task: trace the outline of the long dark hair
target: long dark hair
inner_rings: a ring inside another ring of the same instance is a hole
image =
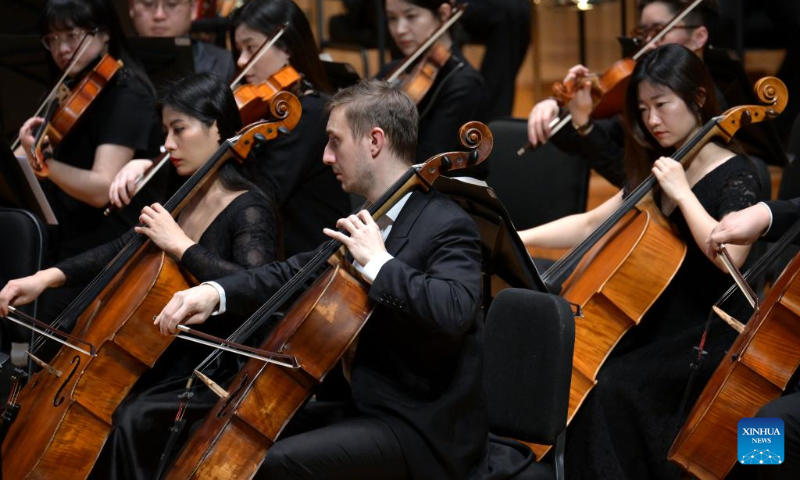
[[[242,123],[233,93],[227,84],[214,74],[207,72],[188,76],[181,80],[170,85],[158,103],[159,115],[164,107],[169,107],[199,121],[206,127],[210,127],[216,122],[221,142],[234,136],[242,127]],[[255,178],[251,162],[240,163],[233,161],[228,161],[218,171],[219,178],[225,188],[232,190],[252,190],[264,194],[261,190],[254,185],[248,178]]]
[[[292,0],[251,0],[234,12],[231,23],[231,37],[240,25],[245,25],[249,28],[268,36],[272,34],[276,27],[284,23],[288,23],[287,30],[275,45],[289,53],[291,65],[300,73],[304,75],[305,79],[316,88],[327,92],[331,90],[319,56],[319,51],[306,16]]]
[[[669,155],[674,152],[674,148],[663,148],[649,132],[639,111],[639,100],[638,95],[639,85],[644,82],[668,88],[684,101],[702,126],[719,112],[713,83],[706,67],[700,57],[685,47],[669,43],[647,53],[638,60],[630,79],[626,92],[624,113],[625,121],[629,135],[626,139],[625,155],[626,173],[630,186],[636,186],[649,175],[652,161],[661,156]]]
[[[124,63],[124,71],[133,76],[153,94],[155,93],[153,86],[144,70],[131,54],[120,25],[109,0],[48,0],[44,7],[40,22],[40,35],[44,36],[54,30],[67,30],[75,28],[79,28],[89,31],[96,29],[101,32],[107,33],[109,37],[108,51],[110,55]]]

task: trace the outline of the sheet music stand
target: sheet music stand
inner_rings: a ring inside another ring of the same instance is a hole
[[[0,206],[28,210],[38,217],[45,224],[57,225],[57,220],[38,182],[31,169],[27,165],[27,160],[18,160],[11,150],[9,145],[4,138],[0,138]],[[25,170],[26,166],[30,171],[26,174]]]

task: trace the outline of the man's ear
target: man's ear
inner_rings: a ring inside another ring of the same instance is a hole
[[[694,29],[691,34],[688,47],[691,50],[695,52],[699,52],[703,50],[708,41],[709,37],[709,32],[706,26],[701,26]]]
[[[370,153],[372,158],[376,158],[381,152],[385,147],[385,140],[386,142],[385,132],[381,128],[377,127],[373,127],[370,133]]]

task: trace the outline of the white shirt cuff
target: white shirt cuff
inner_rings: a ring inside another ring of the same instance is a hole
[[[226,309],[226,298],[224,289],[217,283],[213,281],[210,281],[201,283],[201,285],[208,285],[214,288],[217,292],[219,296],[219,301],[218,308],[210,314],[213,316],[219,315],[225,313]]]
[[[773,221],[773,215],[770,208],[769,207],[765,202],[759,202],[759,205],[762,205],[767,211],[769,215],[769,222],[768,226],[761,236],[763,237],[764,236],[768,233],[771,228]]]
[[[395,257],[386,252],[382,252],[371,259],[365,266],[361,266],[358,262],[353,262],[356,269],[369,284],[373,283],[383,265]]]

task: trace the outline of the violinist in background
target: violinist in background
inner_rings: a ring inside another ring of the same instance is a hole
[[[106,0],[49,0],[45,5],[41,19],[42,42],[59,71],[66,69],[82,40],[87,39],[89,46],[68,73],[67,86],[74,87],[107,53],[125,64],[100,92],[69,133],[50,153],[51,158],[46,161],[50,174],[41,184],[59,222],[48,238],[50,262],[65,259],[110,240],[130,226],[103,216],[102,210],[107,202],[107,192],[115,175],[132,158],[156,152],[160,137],[156,115],[153,109],[154,95],[152,86],[140,66],[129,54],[116,18]],[[19,138],[26,153],[34,143],[36,130],[44,121],[39,116],[26,121],[20,129]],[[79,290],[65,289],[44,308],[42,318],[47,319],[61,310]]]
[[[661,188],[655,196],[656,204],[675,227],[679,237],[687,244],[686,257],[671,282],[637,326],[626,333],[598,373],[598,382],[576,414],[567,432],[565,468],[569,478],[656,479],[680,477],[678,467],[667,462],[667,452],[680,424],[677,413],[689,373],[688,365],[696,341],[700,338],[710,306],[731,283],[720,259],[711,262],[704,254],[707,235],[727,215],[759,202],[765,187],[759,184],[757,171],[749,159],[711,141],[701,148],[687,169],[669,156],[698,132],[718,112],[713,84],[702,60],[687,48],[673,44],[660,47],[640,57],[630,78],[625,97],[625,123],[632,137],[625,152],[629,182],[626,188],[595,209],[520,232],[526,247],[570,248],[587,236],[618,209],[626,195],[652,172]],[[734,338],[735,331],[719,322],[710,329],[707,358],[698,374],[698,385],[706,382]],[[750,247],[737,246],[729,250],[736,265],[743,264]]]
[[[789,200],[779,200],[763,202],[729,215],[712,230],[707,239],[707,254],[712,258],[716,256],[720,244],[733,245],[751,245],[758,240],[776,241],[800,219],[800,197]],[[756,416],[767,418],[779,418],[783,420],[785,428],[784,447],[784,457],[782,465],[756,466],[759,479],[770,480],[775,479],[787,480],[800,478],[800,384],[789,385],[783,396],[768,403],[760,409]],[[800,239],[794,238],[794,244],[799,243]]]
[[[174,37],[189,36],[192,20],[192,13],[196,8],[197,0],[129,0],[129,13],[136,31],[141,37]],[[231,52],[210,43],[196,40],[192,40],[192,50],[195,72],[212,72],[216,74],[224,81],[232,80],[236,72]]]
[[[450,57],[438,73],[430,89],[417,105],[419,113],[419,131],[416,160],[422,162],[432,156],[458,147],[458,129],[465,123],[472,120],[484,120],[487,101],[484,82],[480,75],[464,58],[453,37],[452,28],[441,36],[437,42],[449,50]],[[394,42],[404,55],[408,56],[415,52],[452,14],[452,4],[436,0],[386,0],[385,4],[389,30]],[[385,79],[400,61],[389,64],[377,75]]]
[[[528,120],[528,138],[533,147],[551,140],[560,149],[588,160],[592,168],[614,185],[620,188],[626,185],[626,176],[624,168],[624,129],[620,118],[594,120],[590,117],[593,107],[590,91],[591,83],[587,80],[566,107],[572,118],[572,122],[550,138],[550,122],[558,116],[564,116],[565,109],[560,109],[555,99],[547,98],[537,103],[530,112]],[[709,27],[716,15],[716,0],[705,0],[692,11],[655,45],[678,44],[686,47],[702,58],[709,38]],[[641,41],[646,43],[686,5],[687,0],[643,0],[639,3],[640,17],[637,33]],[[571,82],[590,73],[584,65],[575,65],[569,71],[563,82]],[[725,110],[724,99],[719,96],[721,110]]]
[[[279,228],[274,209],[269,199],[250,182],[250,167],[230,161],[225,163],[190,201],[176,220],[159,203],[144,208],[139,219],[143,225],[108,243],[56,264],[31,276],[9,281],[0,293],[0,316],[7,314],[8,306],[32,302],[47,288],[84,284],[96,276],[137,233],[144,235],[179,263],[184,270],[202,282],[277,260]],[[176,410],[178,395],[184,391],[187,376],[209,351],[206,347],[176,340],[149,371],[142,376],[112,417],[115,427],[106,443],[94,471],[96,478],[153,478]],[[215,152],[223,140],[234,136],[241,127],[237,106],[228,85],[213,74],[205,73],[189,77],[172,86],[161,102],[162,123],[166,134],[165,146],[179,175],[187,178],[200,168]],[[190,423],[198,419],[215,404],[217,397],[205,387],[196,388],[185,419]],[[207,324],[205,331],[224,338],[236,327],[235,318],[226,317]],[[229,380],[235,372],[235,361],[218,367],[212,374],[218,379]]]
[[[290,65],[305,77],[297,94],[303,109],[300,121],[289,135],[272,141],[260,152],[251,153],[255,158],[254,182],[263,190],[273,194],[280,209],[283,231],[283,245],[286,256],[313,248],[325,238],[322,229],[350,211],[350,198],[340,189],[333,174],[320,162],[326,141],[325,130],[327,115],[324,111],[328,86],[319,57],[319,52],[306,17],[293,0],[252,0],[231,14],[233,38],[239,54],[237,65],[244,68],[265,40],[284,22],[288,23],[288,29],[281,38],[249,71],[245,77],[246,83],[255,84],[262,83],[286,65]],[[129,203],[128,192],[133,191],[136,179],[153,164],[149,159],[133,162],[118,175],[109,193],[111,202],[118,206]]]

